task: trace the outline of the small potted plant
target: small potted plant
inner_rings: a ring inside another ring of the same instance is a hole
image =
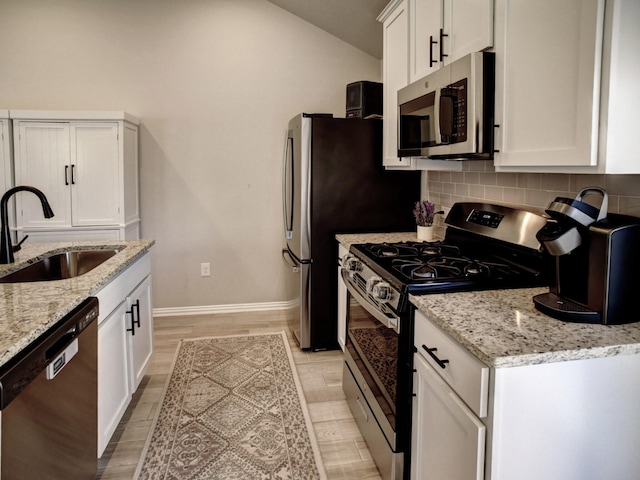
[[[413,212],[417,226],[417,235],[419,240],[424,240],[429,241],[433,240],[433,224],[436,213],[439,214],[443,212],[435,212],[435,203],[425,200],[424,201],[416,202]]]

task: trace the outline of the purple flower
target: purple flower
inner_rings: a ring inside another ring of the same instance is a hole
[[[429,226],[433,224],[435,213],[436,215],[434,202],[426,201],[416,202],[413,212],[413,214],[416,220],[416,224],[420,226]]]

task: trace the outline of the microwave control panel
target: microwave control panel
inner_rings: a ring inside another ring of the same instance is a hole
[[[441,93],[440,108],[440,123],[441,133],[446,143],[458,143],[467,141],[467,96],[468,90],[466,77],[442,89]]]

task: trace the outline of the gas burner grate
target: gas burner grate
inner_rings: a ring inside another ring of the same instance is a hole
[[[506,264],[484,261],[479,261],[464,257],[433,256],[432,258],[394,259],[392,263],[392,268],[405,277],[413,281],[421,280],[442,279],[452,280],[461,279],[478,279],[483,278],[500,279],[507,276],[518,275],[518,272]]]
[[[460,255],[460,250],[457,246],[446,244],[440,241],[434,242],[410,242],[371,244],[365,244],[365,250],[368,251],[373,258],[401,258],[431,256],[439,256],[444,255],[453,256]]]

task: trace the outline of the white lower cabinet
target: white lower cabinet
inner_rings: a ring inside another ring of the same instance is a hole
[[[153,321],[152,312],[150,254],[146,253],[138,261],[131,265],[97,294],[100,304],[98,335],[98,456],[102,455],[140,382],[151,360],[153,349]]]
[[[421,356],[416,354],[414,361],[414,390],[412,436],[412,453],[411,478],[423,480],[441,480],[470,479],[482,480],[484,476],[484,462],[486,427],[464,403],[439,375]]]
[[[640,411],[637,405],[640,393],[640,354],[621,354],[600,358],[579,358],[581,352],[574,352],[577,359],[519,366],[515,356],[512,367],[489,368],[451,336],[420,312],[415,312],[414,391],[412,429],[411,478],[415,480],[637,480],[640,476],[640,456],[636,453],[640,440]]]
[[[126,317],[125,312],[126,306],[123,302],[111,315],[99,325],[98,336],[99,340],[98,373],[99,378],[98,383],[99,404],[98,409],[98,456],[101,456],[127,408],[132,395],[130,386],[127,347]]]
[[[483,364],[434,325],[419,312],[415,315],[413,411],[412,416],[411,478],[415,480],[484,480],[485,454],[486,427],[479,417],[486,417],[487,408],[489,368]]]
[[[153,349],[153,329],[151,305],[151,277],[147,276],[143,281],[127,298],[127,314],[129,317],[127,320],[127,338],[129,351],[131,355],[129,377],[132,392],[136,390],[142,379],[151,360]]]

